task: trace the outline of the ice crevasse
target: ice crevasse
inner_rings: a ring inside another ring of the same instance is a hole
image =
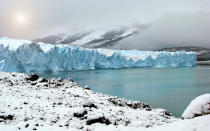
[[[100,49],[90,49],[73,46],[65,45],[56,45],[41,43],[35,43],[31,41],[25,40],[19,40],[4,38],[0,38],[0,71],[11,72],[28,72],[26,73],[35,72],[54,72],[63,71],[82,70],[95,69],[118,68],[136,68],[153,67],[157,68],[176,67],[191,67],[196,66],[196,54],[192,52],[179,51],[175,52],[157,52],[149,51],[127,50],[122,50]]]

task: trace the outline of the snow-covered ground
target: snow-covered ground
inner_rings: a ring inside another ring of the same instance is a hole
[[[83,70],[94,69],[117,68],[155,67],[163,68],[166,67],[191,67],[196,65],[196,54],[192,52],[178,51],[180,52],[156,52],[148,51],[126,50],[122,50],[100,49],[90,49],[72,46],[64,45],[55,45],[40,43],[34,43],[30,41],[24,40],[20,40],[4,38],[0,38],[0,71],[13,72],[55,72],[60,71]]]
[[[85,130],[95,130],[100,131],[107,130],[111,131],[114,130],[119,131],[117,130],[136,131],[134,130],[148,131],[210,131],[210,115],[199,117],[192,119],[182,120],[174,117],[164,109],[153,109],[148,105],[141,102],[128,100],[93,92],[87,87],[83,88],[70,79],[63,80],[53,79],[46,80],[35,75],[30,76],[18,73],[8,73],[0,72],[0,131],[11,131],[22,130],[27,131],[31,130],[46,131]]]
[[[210,114],[210,94],[206,94],[199,96],[192,101],[188,107],[187,107],[182,116],[183,119],[190,119],[200,116],[208,114]]]

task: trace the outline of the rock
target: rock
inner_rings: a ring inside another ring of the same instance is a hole
[[[69,124],[65,124],[64,126],[69,127]]]
[[[58,103],[57,104],[57,105],[61,105],[64,104],[60,102]]]
[[[9,86],[13,86],[13,82],[10,80],[7,81]]]
[[[119,104],[117,103],[119,103],[116,98],[108,98],[110,99],[106,99],[113,104],[118,106]]]
[[[57,78],[58,82],[62,82],[62,80],[59,76],[59,78]]]
[[[40,83],[44,83],[48,82],[48,80],[44,78],[40,80]]]
[[[29,120],[29,118],[27,116],[24,120],[25,122]]]
[[[56,86],[62,86],[62,84],[58,83],[57,82]]]
[[[172,114],[167,111],[164,111],[164,114],[167,116],[174,116]]]
[[[4,123],[2,122],[7,123],[3,120],[0,120],[0,123]]]
[[[91,90],[90,87],[86,86],[85,85],[84,89],[89,90]]]
[[[29,124],[27,124],[26,123],[25,128],[28,128],[29,126]]]
[[[36,81],[35,83],[31,83],[31,85],[36,85],[37,83]]]
[[[6,115],[0,115],[0,119],[7,120],[13,120],[14,116],[13,115],[9,115],[5,116]]]
[[[144,103],[135,101],[135,102],[125,100],[121,99],[113,98],[109,98],[108,101],[117,106],[119,106],[123,107],[127,106],[133,109],[137,109],[141,108],[149,111],[151,110],[151,107],[148,105]]]
[[[65,80],[72,82],[74,82],[72,79],[68,78]]]
[[[83,107],[96,108],[97,110],[97,106],[91,102],[88,102],[84,104],[83,103]]]
[[[25,102],[22,104],[26,104],[25,105],[29,103]]]
[[[85,117],[83,116],[87,114],[87,111],[86,110],[82,112],[77,112],[72,115],[75,117],[79,117],[77,118]]]
[[[150,110],[152,108],[148,105],[140,102],[136,102],[132,103],[130,107],[134,109],[143,108],[147,110]],[[127,105],[128,105],[128,104],[127,103]]]
[[[40,120],[44,120],[44,118],[40,118]]]
[[[111,124],[110,120],[105,118],[106,117],[98,117],[98,118],[87,120],[86,124],[89,125],[95,124],[96,123],[100,123],[108,125]]]
[[[30,74],[28,78],[25,79],[28,81],[35,81],[39,79],[39,76],[35,74],[31,74],[31,76]]]

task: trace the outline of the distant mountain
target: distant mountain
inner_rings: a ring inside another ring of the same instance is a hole
[[[210,50],[209,48],[197,47],[174,47],[172,48],[165,48],[157,50],[159,51],[167,51],[171,52],[178,51],[191,51],[196,52],[197,56],[197,60],[200,61],[209,61],[210,59]]]
[[[35,42],[51,43],[52,44],[70,44],[80,39],[89,34],[89,32],[85,33],[81,33],[73,34],[63,34],[65,33],[55,35],[51,35],[46,37],[33,40]]]
[[[149,25],[150,24],[143,24],[145,25],[141,25],[123,26],[121,27],[108,30],[99,30],[89,31],[77,33],[64,33],[55,35],[51,35],[46,37],[33,40],[33,41],[37,42],[41,42],[55,44],[68,44],[72,45],[85,47],[90,48],[109,48],[117,44],[122,40],[134,35],[139,34],[146,29]]]

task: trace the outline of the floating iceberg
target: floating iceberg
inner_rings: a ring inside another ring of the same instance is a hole
[[[42,43],[35,43],[31,41],[23,40],[17,40],[5,38],[0,38],[0,71],[13,72],[54,72],[61,71],[82,70],[95,69],[118,68],[132,68],[155,67],[161,68],[170,67],[192,67],[196,65],[196,54],[192,52],[187,52],[183,51],[179,52],[156,52],[148,51],[126,50],[122,50],[100,49],[90,49],[72,46],[66,45],[54,45]]]

